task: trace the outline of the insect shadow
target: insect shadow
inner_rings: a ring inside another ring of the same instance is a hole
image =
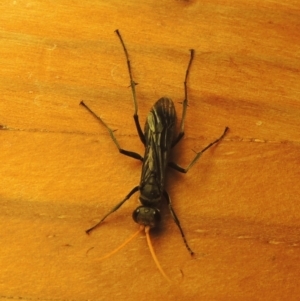
[[[188,103],[187,83],[191,66],[194,56],[194,50],[190,49],[190,59],[186,71],[184,83],[184,92],[185,96],[182,105],[182,114],[179,133],[175,136],[176,113],[173,101],[167,97],[160,98],[152,107],[147,117],[143,132],[140,125],[138,113],[138,107],[135,88],[137,84],[133,79],[128,52],[120,33],[117,29],[116,33],[120,41],[126,57],[134,106],[134,114],[133,116],[138,135],[145,148],[145,152],[143,157],[138,153],[126,150],[121,148],[114,134],[107,124],[82,101],[81,104],[83,106],[106,127],[113,141],[121,154],[134,158],[142,162],[142,169],[140,183],[131,190],[122,201],[116,205],[95,225],[86,231],[87,235],[96,228],[112,213],[116,211],[136,192],[140,192],[139,198],[141,205],[134,210],[132,216],[134,221],[140,225],[140,230],[137,232],[118,248],[101,259],[104,259],[117,251],[137,235],[140,231],[145,230],[148,244],[153,257],[159,269],[165,278],[169,279],[161,268],[154,253],[150,240],[149,233],[150,229],[156,227],[161,220],[160,207],[163,199],[165,199],[171,214],[181,234],[184,244],[191,255],[195,254],[194,253],[187,242],[179,220],[173,208],[169,194],[165,189],[166,169],[169,167],[183,173],[187,173],[205,151],[220,141],[228,131],[228,127],[226,127],[222,135],[199,152],[197,152],[195,156],[188,166],[184,168],[175,163],[169,161],[171,149],[181,140],[184,135],[184,125]]]

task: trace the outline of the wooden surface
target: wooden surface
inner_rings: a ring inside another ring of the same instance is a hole
[[[299,190],[300,136],[300,3],[294,0],[280,1],[124,1],[1,1],[0,32],[1,36],[0,53],[1,98],[0,105],[1,142],[0,227],[1,246],[0,255],[0,300],[8,300],[270,300],[300,300],[300,213]],[[139,103],[140,118],[143,123],[152,104],[164,94],[173,98],[180,118],[184,73],[189,57],[189,49],[194,48],[196,53],[189,84],[189,105],[186,122],[186,135],[173,153],[173,160],[186,167],[196,150],[200,150],[220,135],[226,125],[231,129],[222,143],[207,152],[186,176],[169,170],[167,187],[189,242],[196,254],[192,260],[167,209],[163,209],[163,219],[160,230],[152,233],[153,244],[161,264],[173,282],[170,286],[159,273],[150,255],[143,234],[117,254],[99,263],[98,259],[116,247],[138,229],[130,217],[138,202],[137,194],[96,231],[89,236],[84,233],[140,181],[141,162],[120,155],[105,129],[79,104],[82,99],[113,128],[121,147],[143,154],[143,148],[137,136],[132,117],[133,108],[125,59],[121,46],[114,32],[117,27],[121,31],[131,58]]]

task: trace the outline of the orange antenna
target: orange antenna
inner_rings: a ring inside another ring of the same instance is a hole
[[[142,225],[139,230],[130,237],[123,243],[118,247],[111,252],[104,256],[97,260],[99,260],[100,261],[107,258],[116,253],[125,246],[139,234],[144,228]]]
[[[163,277],[164,277],[170,284],[171,282],[170,278],[166,275],[159,262],[154,251],[151,241],[149,231],[150,233],[150,227],[141,225],[139,230],[136,232],[123,243],[118,247],[109,253],[102,257],[97,260],[97,261],[101,261],[107,258],[108,258],[119,251],[138,235],[141,231],[145,230],[146,237],[148,246],[150,250],[151,254],[156,265]]]
[[[157,267],[163,276],[167,281],[171,283],[171,282],[170,278],[166,275],[161,266],[157,258],[152,245],[149,232],[151,227],[147,226],[146,225],[145,230],[148,246],[149,248],[154,261]]]

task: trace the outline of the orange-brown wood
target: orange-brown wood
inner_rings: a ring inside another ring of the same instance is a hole
[[[298,1],[136,1],[37,1],[1,1],[0,86],[1,90],[0,113],[0,140],[2,159],[0,166],[0,235],[2,243],[0,253],[0,300],[219,300],[298,300],[300,295],[300,213],[299,190],[300,136],[300,6]],[[167,187],[187,238],[196,255],[191,258],[167,209],[163,208],[163,221],[160,229],[151,233],[156,254],[163,268],[173,282],[170,286],[158,271],[148,250],[145,236],[141,235],[118,253],[103,261],[98,260],[139,229],[130,216],[138,201],[137,194],[89,236],[84,233],[140,181],[141,164],[136,160],[120,155],[105,129],[79,104],[82,99],[113,128],[122,148],[143,153],[143,147],[138,138],[133,120],[133,106],[125,58],[119,41],[114,32],[118,28],[121,32],[128,48],[137,87],[140,117],[142,124],[154,101],[165,95],[173,98],[180,120],[184,76],[189,57],[189,49],[194,48],[196,53],[190,76],[189,97],[185,137],[173,152],[172,159],[186,167],[196,152],[221,135],[226,125],[231,130],[222,142],[205,153],[188,174],[184,175],[169,170]]]

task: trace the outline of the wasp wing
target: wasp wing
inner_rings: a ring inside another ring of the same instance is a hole
[[[166,97],[162,97],[154,105],[148,115],[144,131],[146,146],[142,170],[140,187],[142,191],[144,186],[148,184],[149,198],[149,200],[152,192],[153,197],[158,197],[158,192],[160,197],[164,189],[165,177],[165,170],[168,163],[169,155],[173,140],[176,120],[176,114],[174,105],[172,100]]]

